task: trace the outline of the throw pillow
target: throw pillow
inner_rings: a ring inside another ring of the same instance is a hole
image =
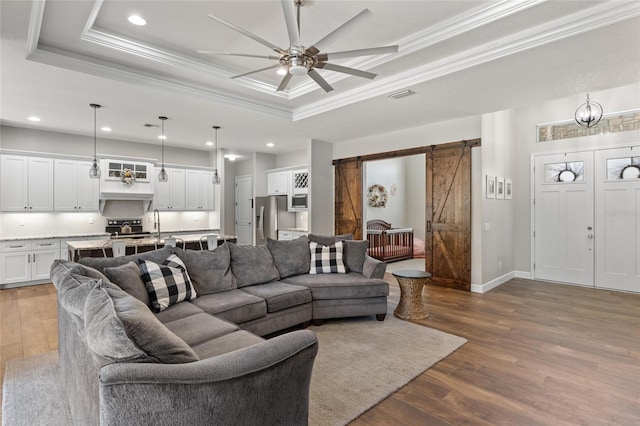
[[[321,245],[315,242],[310,242],[309,247],[311,254],[311,265],[309,270],[309,274],[334,273],[347,273],[343,261],[343,241],[339,241],[334,244],[327,246]]]
[[[352,232],[347,234],[344,234],[327,236],[314,234],[309,234],[308,236],[309,240],[325,246],[328,246],[338,241],[353,240],[353,236]]]
[[[150,303],[149,295],[140,273],[140,269],[137,263],[133,262],[129,262],[123,265],[115,267],[108,267],[104,268],[104,272],[110,281],[117,285],[126,292],[142,302],[148,307]]]
[[[348,272],[363,273],[363,267],[369,245],[367,240],[356,241],[350,240],[344,240],[343,245],[344,251],[343,256],[343,260]]]
[[[185,266],[181,259],[177,255],[172,254],[161,264],[148,260],[139,259],[138,262],[142,278],[149,294],[150,304],[152,308],[156,313],[164,310],[172,305],[182,301],[195,299],[198,296],[193,288]]]
[[[309,241],[306,235],[293,240],[275,240],[267,237],[267,246],[272,255],[281,279],[291,276],[309,273],[310,266]]]
[[[84,310],[84,326],[87,343],[91,350],[100,356],[116,362],[136,361],[168,363],[183,363],[197,361],[198,357],[192,349],[180,338],[165,327],[151,312],[144,304],[117,287],[107,287],[97,286],[90,291]]]
[[[258,246],[248,246],[229,243],[231,255],[231,266],[233,274],[236,278],[238,288],[251,285],[264,283],[280,279],[272,256],[268,248],[264,245]]]
[[[231,271],[231,258],[229,244],[224,244],[211,251],[207,250],[185,250],[175,247],[171,248],[172,252],[178,255],[179,258],[183,260],[194,288],[199,296],[235,289],[237,288],[236,281]]]

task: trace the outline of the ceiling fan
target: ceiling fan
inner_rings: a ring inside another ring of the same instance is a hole
[[[196,51],[201,54],[211,54],[258,58],[274,60],[279,62],[273,65],[233,76],[232,78],[237,78],[275,68],[282,68],[286,73],[275,91],[282,91],[286,88],[293,76],[309,75],[326,93],[334,89],[315,69],[324,69],[370,79],[376,78],[376,74],[327,62],[330,60],[354,57],[392,53],[398,53],[398,45],[377,47],[327,53],[321,53],[323,48],[339,37],[347,29],[372,13],[367,9],[362,11],[309,47],[304,47],[300,40],[300,7],[304,4],[304,0],[281,0],[289,38],[290,45],[287,49],[283,49],[244,29],[211,14],[206,16],[211,19],[260,43],[276,52],[280,56],[214,52],[201,50]]]

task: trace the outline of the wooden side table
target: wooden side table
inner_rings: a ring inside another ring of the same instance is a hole
[[[398,281],[401,293],[399,302],[397,307],[394,311],[394,315],[402,319],[409,320],[422,319],[427,318],[429,314],[424,308],[422,298],[422,294],[423,286],[427,284],[431,274],[427,272],[415,270],[397,270],[392,273]]]

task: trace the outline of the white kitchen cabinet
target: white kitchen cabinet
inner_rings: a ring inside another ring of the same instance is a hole
[[[75,212],[88,211],[98,211],[99,180],[90,178],[88,173],[93,163],[73,160],[56,159],[54,163],[54,211],[70,211]]]
[[[191,170],[186,170],[186,205],[185,210],[213,210],[213,197],[214,185],[212,182],[213,172],[209,171]]]
[[[267,171],[267,195],[288,195],[290,186],[291,174],[291,170],[286,170],[282,171]]]
[[[49,280],[51,266],[54,260],[60,257],[60,243],[58,239],[44,239],[42,240],[23,240],[5,241],[0,244],[0,285],[13,284],[32,281],[45,280]]]
[[[3,155],[0,158],[0,211],[26,212],[35,211],[53,211],[54,160],[49,158]]]
[[[158,210],[173,211],[185,210],[186,204],[186,197],[185,193],[186,187],[186,172],[184,169],[166,168],[165,169],[168,175],[168,182],[157,182],[154,186],[154,193],[153,204]]]

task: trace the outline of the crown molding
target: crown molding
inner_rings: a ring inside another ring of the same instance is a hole
[[[494,60],[602,27],[640,15],[640,2],[606,2],[566,17],[557,19],[494,41],[488,45],[479,46],[395,75],[381,79],[375,84],[371,84],[338,94],[327,100],[323,100],[293,110],[293,121],[297,121],[352,104],[402,89]]]

